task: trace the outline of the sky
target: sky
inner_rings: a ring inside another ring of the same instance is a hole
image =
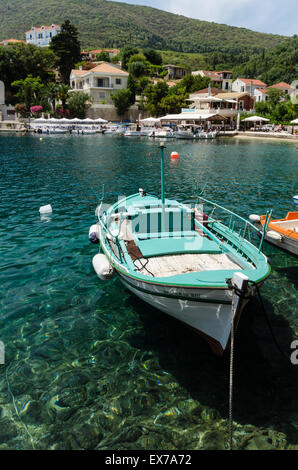
[[[119,2],[152,7],[193,18],[247,28],[256,31],[291,36],[298,33],[298,0],[197,0],[116,0]]]

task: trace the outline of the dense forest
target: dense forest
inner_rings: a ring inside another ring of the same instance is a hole
[[[184,67],[188,70],[221,70],[228,69],[233,71],[233,78],[241,77],[246,78],[257,78],[269,85],[282,81],[289,83],[298,78],[298,38],[296,35],[291,38],[284,39],[280,44],[271,50],[267,51],[264,49],[250,56],[247,53],[233,54],[227,52],[223,53],[217,52],[202,54],[181,53],[170,51],[160,51],[164,63],[169,63]]]
[[[69,19],[78,29],[82,47],[111,47],[120,48],[127,45],[189,53],[214,54],[213,59],[214,66],[220,60],[224,63],[242,63],[250,56],[275,47],[283,40],[283,36],[255,32],[244,28],[240,28],[193,19],[159,10],[154,8],[102,0],[89,0],[85,2],[78,0],[50,0],[43,2],[36,0],[0,0],[0,40],[11,38],[24,39],[24,32],[28,30],[33,26],[56,23],[61,24],[65,19]]]

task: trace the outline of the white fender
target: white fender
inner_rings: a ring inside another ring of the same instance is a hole
[[[98,254],[93,257],[92,261],[93,267],[98,277],[102,280],[107,280],[112,278],[115,272],[115,270],[107,258],[104,254]]]
[[[249,220],[253,222],[253,223],[258,222],[260,222],[260,216],[255,214],[251,214],[250,216],[249,214]]]
[[[280,241],[280,243],[283,239],[282,235],[272,230],[271,230],[266,233],[266,235],[267,237],[273,240]]]
[[[94,224],[90,226],[89,233],[89,238],[91,233],[95,233],[98,240],[99,238],[99,226],[98,224]]]

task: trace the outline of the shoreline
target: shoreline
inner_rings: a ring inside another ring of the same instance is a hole
[[[266,134],[262,133],[262,135],[260,135],[256,133],[238,133],[233,136],[233,138],[248,139],[262,140],[279,141],[285,142],[294,143],[298,144],[298,136],[292,135],[280,135]]]

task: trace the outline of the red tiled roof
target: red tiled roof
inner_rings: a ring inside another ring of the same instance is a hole
[[[216,94],[221,93],[224,91],[220,89],[215,87],[210,87],[210,90],[211,95],[215,95]],[[209,88],[205,88],[203,89],[202,89],[193,93],[190,94],[203,94],[208,93],[209,89]]]
[[[267,88],[281,88],[285,89],[292,88],[294,87],[290,87],[292,86],[284,82],[280,82],[278,83],[273,85]]]
[[[255,79],[249,79],[243,78],[239,78],[243,83],[248,84],[257,85],[261,85],[266,87],[267,85],[267,84],[259,80]]]
[[[88,74],[91,72],[97,72],[105,74],[123,75],[128,76],[129,74],[121,69],[106,62],[103,62],[91,69],[87,70],[79,70],[73,69],[72,71],[75,75],[79,75]]]
[[[0,42],[0,44],[7,43],[25,43],[25,41],[15,39],[11,38],[13,39],[7,39]]]
[[[33,31],[48,30],[52,30],[53,28],[52,29],[53,25],[55,28],[60,28],[60,26],[55,24],[54,24],[50,26],[44,26],[44,25],[40,27],[33,27],[28,31],[25,33],[29,33]]]
[[[267,89],[261,88],[260,88],[256,91],[259,91],[265,94],[267,93]]]

